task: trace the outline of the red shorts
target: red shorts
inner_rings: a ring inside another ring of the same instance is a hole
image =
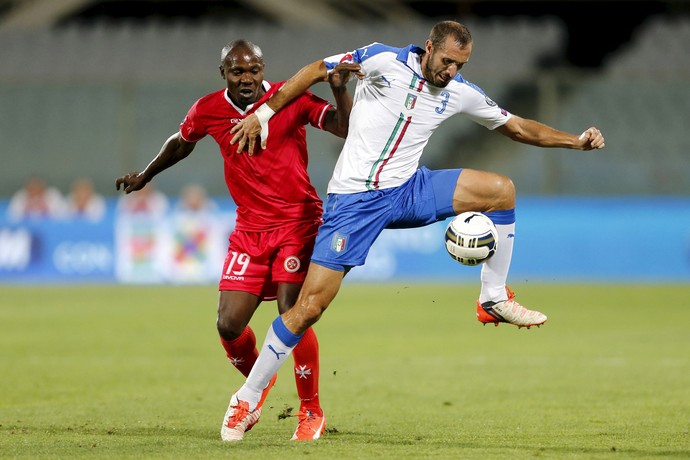
[[[229,290],[246,292],[257,295],[263,300],[275,300],[279,283],[303,284],[305,278],[318,229],[321,221],[310,223],[301,223],[282,224],[276,230],[265,232],[251,232],[234,230],[230,236],[228,251],[224,264],[219,287],[221,291]]]

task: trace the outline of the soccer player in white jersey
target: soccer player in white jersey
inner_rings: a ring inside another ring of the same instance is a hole
[[[335,297],[348,270],[364,263],[369,249],[383,229],[424,226],[467,211],[484,212],[496,225],[502,243],[493,257],[482,265],[481,288],[476,308],[478,320],[486,324],[504,322],[522,327],[544,324],[545,314],[527,309],[514,300],[514,295],[506,286],[515,233],[515,187],[509,178],[495,173],[466,169],[432,171],[417,164],[433,131],[443,121],[454,114],[464,114],[474,121],[515,141],[540,147],[563,148],[585,151],[604,147],[604,139],[598,128],[590,127],[579,135],[562,132],[533,120],[522,118],[501,108],[478,87],[464,80],[458,72],[471,58],[473,40],[466,26],[454,21],[443,21],[434,26],[423,48],[412,45],[396,48],[377,43],[308,64],[288,81],[274,97],[232,130],[239,152],[248,144],[251,152],[258,135],[264,147],[268,134],[268,119],[313,84],[327,80],[328,71],[340,62],[359,63],[358,78],[347,138],[329,184],[323,223],[319,230],[308,273],[295,306],[275,320],[269,329],[260,354],[245,383],[234,395],[234,400],[248,403],[250,413],[260,400],[262,391],[309,327],[315,323]],[[251,419],[244,411],[237,411],[237,417]]]

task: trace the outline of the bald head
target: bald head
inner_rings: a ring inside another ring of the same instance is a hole
[[[262,51],[259,46],[256,45],[250,41],[245,39],[238,39],[230,42],[222,49],[221,54],[221,66],[224,62],[228,54],[234,51],[242,51],[247,52],[254,55],[263,63],[263,55]]]

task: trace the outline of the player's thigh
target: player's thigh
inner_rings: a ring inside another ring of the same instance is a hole
[[[217,327],[224,339],[231,340],[239,336],[249,323],[261,301],[257,295],[241,291],[233,291],[221,290],[219,294],[217,323]]]
[[[453,207],[456,213],[470,211],[489,212],[499,210],[513,209],[515,205],[515,188],[510,178],[496,173],[464,168],[459,175],[453,197]]]
[[[227,255],[223,265],[219,287],[219,291],[238,291],[253,294],[264,300],[275,300],[275,290],[272,286],[271,273],[272,254],[276,250],[270,244],[265,234],[258,232],[246,232],[234,231],[230,237],[230,242]]]
[[[275,253],[272,257],[271,270],[272,284],[276,293],[276,298],[279,312],[282,314],[295,304],[302,284],[306,276],[309,265],[309,261],[313,251],[315,240],[321,222],[320,219],[314,221],[287,223],[271,234],[271,244],[276,247]]]
[[[277,289],[277,303],[278,311],[281,315],[294,306],[298,298],[302,283],[297,284],[289,283],[279,283]]]
[[[304,282],[313,250],[315,241],[321,221],[301,222],[283,224],[280,229],[272,232],[269,243],[276,248],[271,267],[271,275],[273,282],[278,284],[287,283],[300,285]]]

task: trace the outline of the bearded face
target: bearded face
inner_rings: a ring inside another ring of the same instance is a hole
[[[439,46],[434,46],[429,39],[426,43],[426,53],[422,59],[422,72],[425,79],[434,86],[443,88],[452,80],[463,66],[469,61],[472,50],[472,42],[461,48],[452,38],[447,38],[443,44]]]

